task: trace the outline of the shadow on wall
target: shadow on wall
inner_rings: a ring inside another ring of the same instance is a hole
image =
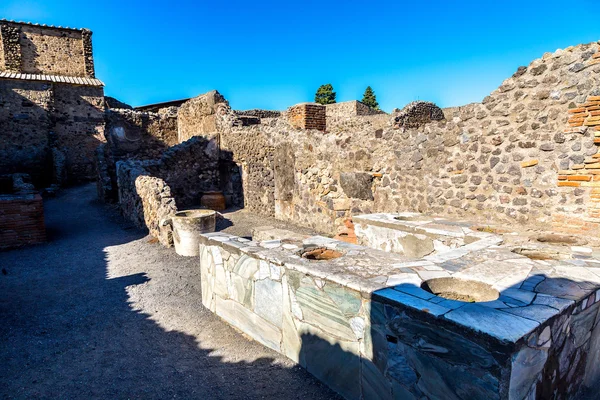
[[[90,93],[103,89],[97,88],[73,89],[64,85],[60,89],[52,84],[41,82],[10,80],[1,80],[0,85],[0,131],[4,133],[0,139],[0,174],[17,173],[28,173],[37,188],[47,187],[53,183],[63,184],[85,181],[94,178],[93,150],[102,142],[103,134],[96,129],[103,125],[102,114],[81,91],[90,90]],[[97,117],[90,117],[87,112],[92,109],[98,112]],[[88,115],[82,118],[79,114]]]
[[[17,83],[10,87],[0,83],[0,110],[0,131],[2,135],[0,139],[0,174],[26,173],[30,175],[36,187],[45,187],[53,181],[53,157],[51,147],[51,120],[47,110],[51,101],[51,85],[47,84]],[[29,97],[23,95],[12,89],[17,89],[29,93]],[[9,112],[11,104],[15,108]]]
[[[0,253],[0,264],[8,273],[0,275],[0,335],[5,345],[0,346],[0,397],[30,398],[34,397],[97,398],[176,398],[227,399],[291,398],[333,399],[338,397],[303,370],[282,364],[281,357],[245,339],[200,306],[199,282],[197,260],[178,257],[171,250],[147,243],[143,233],[129,225],[95,201],[94,187],[87,185],[62,192],[46,204],[48,225],[53,234],[50,243],[28,249]],[[163,267],[175,265],[177,271],[164,272]],[[164,264],[156,265],[162,257]]]

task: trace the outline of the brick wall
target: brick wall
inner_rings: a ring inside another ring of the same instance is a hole
[[[326,129],[326,106],[313,103],[303,103],[290,107],[288,110],[288,121],[292,127],[303,129],[311,129],[325,131]]]
[[[588,96],[585,103],[579,104],[573,108],[569,109],[568,127],[563,132],[569,135],[589,135],[593,137],[593,146],[591,151],[596,153],[577,161],[583,161],[572,165],[567,170],[558,170],[558,187],[567,188],[580,192],[585,192],[586,198],[585,204],[587,209],[587,215],[579,218],[558,214],[554,215],[553,222],[556,228],[561,230],[575,233],[583,231],[600,230],[600,96]],[[600,61],[600,52],[593,56]]]
[[[44,222],[43,207],[43,201],[39,194],[33,195],[0,195],[0,249],[6,249],[25,245],[41,243],[46,241],[46,234]]]

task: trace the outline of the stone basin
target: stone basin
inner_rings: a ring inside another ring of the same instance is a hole
[[[174,214],[171,218],[173,229],[173,242],[177,254],[184,256],[198,256],[199,235],[205,233],[214,232],[216,225],[216,212],[211,210],[198,209],[180,211]]]

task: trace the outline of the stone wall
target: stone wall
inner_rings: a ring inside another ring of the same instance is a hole
[[[177,130],[177,110],[174,106],[154,112],[143,112],[125,109],[111,109],[106,112],[106,138],[113,154],[118,159],[130,158],[137,159],[147,159],[158,158],[166,148],[173,146],[178,143]]]
[[[172,245],[170,227],[164,226],[160,223],[178,210],[199,206],[201,195],[205,192],[217,190],[219,182],[218,148],[215,141],[211,141],[201,137],[194,137],[183,143],[172,147],[165,151],[159,159],[142,161],[138,160],[116,161],[116,176],[118,192],[119,206],[124,216],[139,226],[148,228],[151,235],[155,236],[165,245]]]
[[[52,84],[34,82],[18,81],[0,81],[0,130],[2,134],[0,138],[0,173],[15,173],[20,172],[30,174],[36,182],[48,180],[44,172],[51,168],[51,160],[49,134],[52,125],[51,116],[47,111],[52,108],[53,98]]]
[[[104,96],[102,87],[65,85],[61,84],[53,84],[53,108],[51,112],[54,123],[51,130],[56,136],[56,146],[65,156],[68,181],[72,183],[94,180],[96,176],[94,157],[97,146],[105,141],[104,132],[105,127],[104,116]]]
[[[132,161],[128,162],[118,161],[117,166],[118,192],[120,209],[124,216],[140,228],[147,228],[150,235],[158,239],[161,244],[168,247],[173,246],[171,225],[164,223],[169,217],[178,211],[176,202],[172,195],[169,187],[164,180],[149,175],[149,172],[144,168],[149,162]]]
[[[0,71],[6,70],[25,73],[85,77],[94,77],[94,71],[91,42],[91,34],[90,30],[68,29],[14,22],[2,20],[0,24],[0,36],[2,36],[3,50],[0,66]]]
[[[361,102],[356,100],[330,104],[326,104],[326,115],[328,120],[333,119],[342,118],[346,118],[354,116],[378,115],[386,113],[380,110],[373,109]]]
[[[21,54],[19,40],[19,28],[11,24],[2,23],[0,26],[0,37],[2,44],[2,56],[3,64],[0,64],[0,70],[4,70],[12,72],[21,72]]]
[[[241,170],[241,184],[243,191],[243,204],[244,208],[262,215],[275,216],[275,209],[274,150],[266,136],[258,130],[248,131],[228,131],[221,132],[220,141],[221,148],[220,159],[225,162],[231,162],[239,166]]]
[[[93,61],[91,43],[91,31],[43,26],[0,20],[0,38],[2,54],[0,61],[0,128],[5,134],[0,140],[0,172],[28,172],[39,186],[51,183],[74,183],[95,179],[94,154],[96,147],[104,141],[104,100],[102,83],[94,78]]]
[[[224,97],[216,91],[212,91],[205,94],[189,100],[182,105],[178,111],[178,139],[179,143],[183,142],[194,136],[202,135],[210,139],[217,138],[219,119],[220,115],[229,110],[228,104]]]
[[[264,124],[247,127],[233,125],[222,128],[221,136],[237,137],[237,141],[262,137],[272,149],[289,148],[292,152],[284,159],[285,167],[272,164],[273,184],[277,188],[278,170],[293,171],[293,180],[286,171],[286,193],[280,198],[274,193],[276,218],[293,221],[321,231],[335,233],[346,219],[357,213],[415,211],[452,217],[529,226],[553,227],[559,230],[598,233],[600,228],[596,205],[595,157],[599,147],[596,132],[595,98],[600,94],[598,42],[549,53],[520,69],[482,102],[448,110],[447,115],[430,103],[414,103],[388,117],[388,123],[382,124],[379,116],[353,117],[328,134],[313,130],[297,130],[293,112]],[[229,145],[233,158],[239,157],[245,146],[240,143],[237,150]],[[566,178],[562,175],[577,176],[583,168],[586,178]],[[248,160],[270,168],[263,160]],[[587,104],[584,118],[580,109],[582,104]]]
[[[123,160],[148,160],[160,158],[166,149],[177,144],[177,108],[169,107],[155,112],[145,112],[128,109],[111,109],[106,112],[106,135],[107,145],[96,151],[96,161],[98,176],[98,189],[99,197],[106,201],[113,201],[117,200],[116,162]]]
[[[257,109],[253,109],[251,110],[237,110],[234,112],[238,115],[243,116],[253,116],[261,119],[266,118],[278,118],[282,115],[282,111],[267,110]]]

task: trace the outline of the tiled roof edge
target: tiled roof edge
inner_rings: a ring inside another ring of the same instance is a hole
[[[90,29],[84,28],[76,28],[66,27],[51,25],[42,24],[29,22],[19,21],[4,19],[0,19],[0,23],[9,23],[25,25],[40,27],[44,28],[59,29],[63,30],[80,31],[88,30]]]
[[[81,77],[77,77],[57,75],[33,74],[20,73],[4,71],[0,73],[0,79],[9,79],[20,80],[37,81],[57,83],[62,83],[86,86],[104,86],[104,83],[98,79],[94,78]]]

